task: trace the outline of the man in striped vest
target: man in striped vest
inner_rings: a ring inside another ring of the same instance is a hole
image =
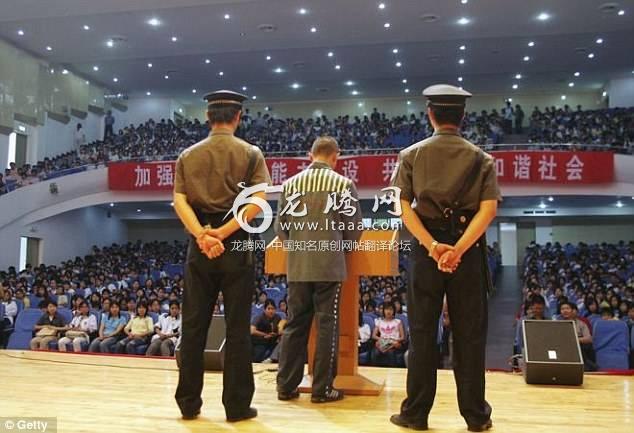
[[[278,205],[276,231],[279,237],[286,241],[284,245],[288,255],[287,267],[288,291],[288,322],[282,337],[277,382],[278,399],[284,401],[299,398],[298,387],[303,377],[306,348],[313,318],[316,317],[318,332],[313,374],[312,403],[325,403],[343,399],[343,392],[334,388],[333,384],[337,369],[338,343],[338,312],[341,283],[346,277],[345,252],[350,250],[353,242],[359,240],[362,230],[361,210],[356,189],[353,181],[335,172],[339,151],[338,143],[333,137],[320,137],[313,143],[310,153],[311,163],[307,169],[285,181]]]

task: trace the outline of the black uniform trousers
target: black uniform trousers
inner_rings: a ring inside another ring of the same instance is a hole
[[[316,396],[322,396],[331,390],[337,371],[337,366],[339,331],[339,322],[338,318],[341,286],[341,282],[289,282],[288,293],[288,322],[283,332],[280,350],[279,367],[277,379],[277,388],[279,392],[290,393],[298,387],[303,379],[309,335],[314,316],[316,319],[318,332],[314,363],[312,394]]]
[[[177,402],[183,414],[192,414],[199,410],[202,405],[201,393],[203,388],[204,370],[204,352],[208,330],[219,291],[223,292],[224,297],[226,329],[226,338],[222,401],[228,418],[242,417],[249,409],[254,392],[254,382],[252,366],[250,327],[251,306],[255,277],[254,266],[248,252],[230,251],[233,240],[248,239],[245,232],[240,231],[225,240],[225,253],[218,258],[210,260],[201,252],[195,240],[190,239],[185,270],[185,289],[183,295],[182,324],[182,336],[180,348],[181,361],[178,385],[175,396]]]
[[[435,399],[439,350],[437,344],[438,320],[442,312],[443,298],[446,292],[453,342],[453,369],[456,383],[460,413],[469,425],[482,425],[490,419],[492,409],[485,399],[485,351],[487,332],[487,288],[482,266],[482,249],[476,244],[464,254],[457,270],[452,274],[439,271],[435,260],[428,256],[428,251],[416,243],[412,248],[410,263],[410,283],[407,290],[408,302],[408,316],[410,328],[410,345],[407,381],[407,397],[402,404],[400,413],[409,419],[426,422]],[[456,240],[445,231],[430,231],[437,241],[454,245]]]

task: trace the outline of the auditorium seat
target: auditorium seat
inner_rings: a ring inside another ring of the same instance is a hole
[[[57,309],[57,313],[61,316],[62,316],[66,324],[69,325],[72,320],[73,316],[72,312],[70,309],[61,307]]]
[[[17,314],[18,314],[24,310],[25,306],[23,301],[19,299],[15,299],[15,300],[17,307]]]
[[[10,338],[7,348],[14,350],[22,350],[30,348],[30,341],[33,336],[33,331],[34,327],[42,315],[42,312],[36,308],[28,308],[21,312],[17,317],[15,324],[15,329]]]
[[[596,359],[600,370],[624,369],[628,369],[629,361],[629,330],[627,324],[621,321],[615,320],[599,320],[594,324],[593,343],[596,354]]]
[[[152,318],[153,324],[157,325],[159,318],[159,314],[154,312],[149,312],[148,315]]]

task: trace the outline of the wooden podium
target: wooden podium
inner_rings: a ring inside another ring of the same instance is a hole
[[[335,387],[342,390],[349,395],[360,395],[373,396],[380,395],[385,383],[376,383],[366,378],[358,373],[358,332],[359,276],[395,276],[399,274],[398,265],[398,249],[393,247],[394,242],[398,242],[398,231],[364,231],[360,240],[361,245],[375,245],[377,248],[365,248],[346,254],[347,272],[348,278],[343,282],[341,294],[341,304],[339,320],[340,325],[338,367]],[[287,274],[286,254],[279,239],[275,238],[266,248],[265,259],[265,274]],[[316,326],[314,321],[309,341],[308,354],[309,365],[308,374],[300,386],[300,391],[306,393],[311,392]],[[392,247],[383,248],[391,243]]]

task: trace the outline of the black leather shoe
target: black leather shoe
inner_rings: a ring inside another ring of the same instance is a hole
[[[311,402],[317,404],[334,402],[342,400],[344,397],[343,391],[339,390],[333,388],[325,394],[320,396],[314,395],[311,398]]]
[[[391,415],[390,421],[394,424],[401,427],[407,428],[418,431],[423,431],[428,430],[428,426],[427,421],[416,421],[407,419],[403,415],[399,414]]]
[[[300,397],[300,393],[298,389],[294,389],[296,390],[289,392],[291,393],[282,392],[278,392],[278,400],[283,401],[288,401],[297,399]]]
[[[485,424],[481,425],[468,425],[468,431],[473,432],[483,432],[487,430],[491,429],[493,424],[491,419],[489,419]]]
[[[182,413],[182,419],[185,420],[195,420],[200,414],[200,409],[192,413]]]
[[[249,408],[247,412],[244,415],[236,417],[227,417],[227,421],[231,423],[233,423],[248,420],[254,418],[258,416],[258,412],[257,409],[253,408]]]

